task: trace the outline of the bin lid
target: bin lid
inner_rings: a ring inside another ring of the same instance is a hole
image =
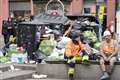
[[[63,24],[63,25],[69,20],[66,16],[54,15],[43,13],[45,14],[40,14],[35,17],[35,19],[41,22],[55,24]]]
[[[25,24],[38,25],[43,25],[56,24],[63,24],[64,25],[69,19],[67,17],[63,16],[56,15],[52,15],[44,13],[45,14],[40,14],[36,16],[35,17],[33,21],[25,22],[19,23],[21,24]]]
[[[98,17],[93,16],[89,14],[77,15],[73,15],[67,14],[66,16],[70,19],[72,20],[84,18],[88,18],[92,20],[90,21],[95,21],[98,25],[99,23],[99,22],[97,18]]]
[[[23,24],[26,25],[24,24],[29,25],[48,25],[50,24],[46,23],[36,20],[32,20],[34,21],[24,22],[23,22],[19,24]]]

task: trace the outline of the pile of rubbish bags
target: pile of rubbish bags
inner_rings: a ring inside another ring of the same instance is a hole
[[[100,44],[101,43],[98,39],[95,32],[93,31],[85,31],[82,33],[84,37],[85,37],[88,42],[86,43],[89,43],[90,46],[95,49],[99,50]]]
[[[65,48],[66,45],[71,39],[68,37],[61,36],[61,37],[60,41],[57,41],[53,39],[44,40],[43,39],[40,43],[38,54],[42,53],[43,54],[44,54],[45,59],[49,61],[57,61],[64,60],[64,56]],[[25,50],[21,47],[17,47],[17,44],[11,44],[7,50],[6,53],[7,55],[6,56],[0,55],[0,63],[11,62],[21,63],[25,63],[26,62],[28,57],[27,52],[25,52]],[[86,31],[81,31],[81,32],[85,38],[85,42],[86,40],[88,44],[89,44],[93,51],[93,55],[94,54],[99,52],[100,44],[101,43],[98,39],[96,32],[93,30],[84,30]],[[39,56],[41,55],[36,55]]]
[[[67,37],[62,37],[60,41],[56,43],[58,44],[54,45],[56,46],[53,50],[50,56],[48,56],[46,60],[49,61],[57,61],[64,60],[64,58],[65,46],[67,43],[67,41],[68,43],[71,39]]]
[[[27,54],[23,48],[21,47],[17,47],[17,44],[12,44],[9,46],[10,47],[6,49],[6,55],[5,56],[1,55],[0,58],[0,63],[13,63],[11,62],[18,63],[25,63],[23,62],[27,61]],[[1,53],[2,55],[2,52]]]
[[[55,40],[45,40],[41,41],[41,43],[39,49],[40,50],[43,52],[44,52],[45,55],[48,56],[52,53],[54,48],[55,48],[56,42]]]
[[[41,44],[39,49],[45,53],[48,57],[45,59],[48,61],[59,61],[64,60],[64,57],[65,47],[68,42],[72,40],[68,37],[61,37],[61,40],[58,42],[54,40],[55,41],[51,40],[53,41],[48,40],[44,40],[40,43],[43,43]],[[90,46],[92,50],[92,52],[95,56],[96,53],[99,53],[100,42],[96,36],[96,34],[94,32],[90,31],[85,31],[82,33],[87,40],[91,42],[89,43],[92,43],[92,48],[90,44]],[[51,46],[53,47],[50,47]]]

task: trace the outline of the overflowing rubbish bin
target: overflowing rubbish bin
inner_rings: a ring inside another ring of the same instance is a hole
[[[19,24],[18,28],[17,43],[20,48],[21,46],[25,48],[26,48],[26,50],[28,54],[29,57],[32,58],[32,54],[38,50],[38,49],[42,49],[43,54],[44,53],[48,54],[48,51],[51,52],[48,50],[47,53],[44,51],[47,51],[43,49],[46,49],[47,49],[49,42],[50,39],[52,35],[59,33],[62,35],[63,35],[64,25],[68,20],[68,18],[67,17],[59,16],[55,16],[48,14],[41,14],[37,16],[36,16],[34,20],[30,22],[23,22]],[[44,44],[46,40],[48,42],[46,46],[46,48]],[[38,48],[39,46],[40,44],[40,48]],[[39,37],[39,41],[38,39]],[[37,50],[36,48],[37,46]],[[43,47],[44,45],[44,48]]]

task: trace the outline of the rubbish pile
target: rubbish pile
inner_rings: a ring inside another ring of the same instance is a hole
[[[67,37],[61,37],[61,40],[57,43],[55,48],[53,50],[50,56],[48,56],[47,60],[50,61],[57,61],[64,60],[64,58],[65,46],[67,43],[67,41],[68,43],[71,39]]]
[[[18,44],[11,44],[7,50],[6,51],[7,56],[2,56],[0,52],[0,56],[1,55],[0,59],[0,63],[9,62],[23,63],[27,61],[29,55],[30,57],[32,53],[32,58],[33,56],[36,58],[37,58],[36,56],[41,56],[39,54],[43,54],[45,59],[51,61],[57,61],[64,60],[64,57],[65,45],[71,40],[68,35],[67,37],[63,36],[65,31],[65,23],[70,20],[66,17],[60,16],[56,16],[44,14],[41,15],[38,15],[33,21],[19,24],[18,28],[17,43]],[[100,42],[100,28],[99,23],[94,17],[88,16],[81,16],[77,19],[73,21],[75,22],[71,30],[77,31],[83,35],[85,39],[85,41],[89,44],[93,51],[93,53],[97,53],[99,52]],[[34,34],[38,31],[40,31],[40,44],[39,49],[41,51],[36,54],[37,51],[35,51],[36,49],[36,44],[35,40],[36,34]],[[25,51],[21,46],[25,45],[26,49]],[[41,38],[47,37],[47,39],[43,39]],[[47,57],[47,58],[45,57],[46,55]],[[18,45],[19,47],[17,48]],[[69,25],[68,27],[70,27]],[[44,18],[46,19],[43,19]],[[38,30],[39,29],[41,30]]]
[[[25,63],[23,62],[27,61],[27,54],[23,48],[21,47],[17,47],[17,44],[12,44],[9,46],[10,47],[6,49],[6,55],[5,56],[1,55],[0,58],[0,63],[13,63],[11,62],[18,63]]]
[[[93,18],[92,20],[91,16],[89,19],[89,17],[87,18],[82,17],[77,20],[75,20],[75,22],[72,28],[72,30],[76,31],[80,33],[84,36],[84,41],[89,44],[90,48],[91,46],[93,56],[91,57],[98,57],[96,56],[97,54],[98,53],[99,53],[100,44],[101,44],[100,40],[100,36],[101,32],[100,34],[99,31],[100,27],[98,22]],[[48,56],[47,60],[50,61],[57,61],[64,60],[64,52],[66,43],[70,41],[71,39],[68,37],[64,37],[60,36],[62,37],[60,41],[54,46],[57,46],[52,49],[53,50],[49,56]],[[96,60],[95,58],[94,60]]]

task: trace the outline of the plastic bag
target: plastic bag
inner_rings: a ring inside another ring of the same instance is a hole
[[[0,63],[5,63],[9,61],[9,58],[4,56],[1,56],[0,59]]]
[[[11,57],[11,62],[20,63],[25,63],[23,62],[27,61],[27,54],[24,54],[21,53],[17,54],[12,54]]]
[[[56,48],[52,51],[54,52],[50,54],[52,55],[48,56],[47,60],[50,61],[57,61],[64,60],[64,53],[65,49],[58,49]]]
[[[9,47],[8,52],[11,53],[18,53],[17,49],[15,48],[17,48],[17,44],[11,44]]]
[[[70,40],[71,42],[71,39],[67,37],[62,37],[61,41],[59,43],[58,41],[57,47],[63,49],[61,48],[65,48],[65,46]]]
[[[49,56],[53,51],[53,50],[56,45],[55,41],[47,40],[43,40],[40,45],[39,49],[43,52],[45,53],[45,55]]]
[[[0,57],[3,56],[3,53],[0,49]]]

